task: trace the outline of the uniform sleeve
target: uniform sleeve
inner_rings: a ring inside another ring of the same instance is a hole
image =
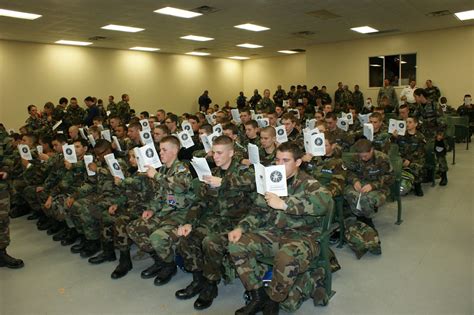
[[[306,188],[299,193],[288,197],[286,200],[287,207],[284,212],[291,215],[302,216],[304,215],[319,216],[326,214],[329,209],[333,206],[332,194],[315,180],[307,180],[309,181],[305,184]]]
[[[379,164],[380,169],[382,170],[382,175],[377,179],[379,180],[370,182],[370,186],[371,185],[373,190],[378,190],[388,186],[392,184],[394,180],[393,171],[393,169],[390,162],[387,156],[386,158],[382,158],[380,163]]]
[[[345,168],[344,170],[345,165],[344,167],[342,160],[337,162],[336,166],[334,168],[330,183],[326,186],[326,187],[333,197],[334,197],[338,196],[343,194],[347,173]]]

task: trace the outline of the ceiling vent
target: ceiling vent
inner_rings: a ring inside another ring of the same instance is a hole
[[[209,14],[214,13],[220,10],[218,9],[210,6],[204,5],[191,10],[191,11],[203,14]]]
[[[376,32],[364,34],[364,36],[371,36],[385,34],[400,32],[400,30],[398,29],[392,29],[388,30],[383,30]]]
[[[95,36],[88,38],[89,40],[94,41],[101,41],[106,40],[109,38],[102,36]]]
[[[435,11],[424,14],[429,17],[439,17],[453,14],[448,10],[443,10],[439,11]]]
[[[290,34],[298,37],[309,37],[314,35],[316,33],[312,31],[300,31],[298,32],[297,32]]]
[[[317,10],[315,11],[307,12],[306,14],[317,18],[323,20],[329,20],[334,19],[342,17],[338,15],[326,10]]]

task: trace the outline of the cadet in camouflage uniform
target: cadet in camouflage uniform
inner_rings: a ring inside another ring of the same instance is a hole
[[[318,99],[318,97],[321,98],[321,101],[323,105],[326,104],[331,104],[332,102],[331,96],[327,93],[327,88],[326,86],[322,86],[320,90],[318,90],[316,94]]]
[[[327,125],[328,131],[327,129],[328,134],[332,136],[335,140],[341,150],[345,152],[349,151],[353,143],[353,139],[351,135],[343,130],[337,127],[337,117],[335,113],[330,112],[325,115],[325,121]]]
[[[336,112],[338,112],[340,108],[340,107],[343,103],[343,97],[344,91],[343,87],[342,82],[338,82],[338,88],[335,92],[334,99],[334,108]],[[325,104],[327,103],[322,103]]]
[[[109,103],[108,104],[105,111],[110,112],[108,116],[116,116],[118,113],[118,107],[116,103],[114,101],[114,96],[110,95],[108,98]]]
[[[389,152],[391,143],[391,136],[383,127],[383,119],[380,113],[375,112],[370,116],[369,120],[373,127],[373,139],[372,143],[375,150],[383,152],[386,154]]]
[[[142,251],[150,253],[155,263],[143,271],[140,276],[145,279],[156,277],[154,281],[155,285],[162,285],[166,283],[176,274],[177,270],[174,260],[173,247],[178,240],[177,232],[178,226],[184,223],[186,215],[194,200],[195,196],[191,187],[192,175],[187,165],[177,159],[180,144],[178,139],[173,136],[167,136],[160,141],[160,155],[163,166],[157,171],[150,167],[147,172],[148,176],[154,179],[157,190],[154,197],[149,204],[147,210],[143,212],[142,217],[130,223],[126,228],[129,236]]]
[[[130,99],[128,94],[123,94],[122,96],[122,100],[116,105],[117,111],[117,115],[121,118],[122,122],[127,123],[129,122],[130,118],[130,107],[129,103],[128,103]]]
[[[393,108],[397,108],[398,106],[398,97],[393,86],[389,84],[391,82],[387,79],[385,79],[384,82],[384,86],[380,88],[378,93],[377,100],[377,105],[379,106],[383,106],[383,102],[382,101],[384,97],[388,97],[389,105]]]
[[[128,152],[130,168],[127,170],[130,175],[123,180],[116,177],[114,182],[120,189],[121,195],[117,197],[117,201],[121,200],[125,197],[123,204],[115,203],[110,206],[107,213],[103,215],[105,220],[113,222],[113,237],[115,249],[120,251],[119,265],[115,269],[111,275],[111,279],[117,279],[126,275],[133,267],[130,255],[130,249],[132,242],[127,233],[126,228],[129,223],[140,218],[143,212],[147,209],[145,201],[153,199],[154,195],[154,189],[153,180],[148,177],[146,173],[142,173],[138,172],[138,166],[135,152],[132,150]]]
[[[283,104],[283,100],[286,98],[286,94],[284,89],[282,89],[281,85],[278,85],[276,90],[273,96],[273,99],[276,105],[277,104],[281,105]]]
[[[78,105],[77,100],[74,96],[73,98],[71,98],[69,106],[67,108],[64,118],[65,122],[67,126],[78,125],[76,126],[82,125],[84,124],[84,120],[86,113],[84,109]]]
[[[287,179],[288,197],[279,197],[272,193],[267,192],[264,196],[259,195],[255,201],[255,206],[250,209],[250,214],[238,224],[237,228],[229,233],[229,252],[242,282],[246,290],[250,291],[251,300],[249,304],[236,311],[236,314],[254,314],[262,310],[265,314],[278,314],[279,304],[286,300],[298,276],[307,272],[312,261],[318,257],[320,250],[319,245],[315,240],[319,233],[323,216],[333,207],[333,200],[330,193],[314,179],[299,169],[303,152],[293,143],[284,143],[277,148],[276,161],[278,165],[285,165]],[[267,291],[263,286],[261,279],[265,268],[256,260],[260,257],[274,257],[273,276]]]
[[[223,262],[227,249],[228,242],[227,235],[247,213],[255,194],[255,176],[253,171],[246,166],[240,165],[239,160],[234,158],[233,140],[226,136],[220,136],[213,143],[214,160],[217,167],[212,170],[212,176],[205,177],[205,184],[202,185],[198,195],[199,203],[192,208],[199,213],[196,220],[185,225],[177,230],[181,238],[179,244],[179,252],[183,256],[185,269],[193,273],[193,281],[185,288],[176,292],[176,297],[180,299],[188,299],[200,294],[194,305],[195,309],[201,310],[209,307],[218,294],[217,286],[222,276]]]
[[[426,142],[425,138],[421,132],[417,131],[418,121],[417,117],[408,117],[406,121],[407,128],[404,136],[398,136],[395,132],[394,138],[399,147],[400,155],[403,161],[403,169],[414,175],[414,184],[415,194],[418,196],[423,196],[423,193],[421,185],[422,179],[422,172],[425,162],[425,148]]]
[[[420,106],[418,112],[419,117],[418,118],[421,122],[421,131],[426,138],[428,142],[434,141],[435,135],[438,130],[442,129],[445,130],[446,126],[442,121],[443,113],[441,109],[437,103],[430,100],[429,95],[424,89],[419,88],[414,91],[414,95],[417,102]]]
[[[265,166],[273,165],[276,155],[276,151],[278,144],[276,141],[276,132],[274,127],[269,126],[261,129],[260,134],[260,142],[259,151],[260,163]]]
[[[300,148],[304,148],[304,140],[303,136],[296,127],[299,123],[297,117],[291,113],[286,113],[282,115],[281,120],[282,125],[284,125],[287,133],[287,137],[289,142],[293,142],[297,144]]]
[[[354,87],[354,91],[352,94],[352,102],[358,112],[361,112],[364,106],[365,102],[365,100],[362,92],[360,91],[359,86],[360,85],[355,85]]]
[[[447,142],[444,137],[444,130],[442,129],[437,131],[435,140],[434,145],[435,155],[438,168],[438,172],[439,172],[441,177],[440,186],[446,186],[448,181],[447,176],[448,166],[446,158],[447,150],[447,146],[448,148]]]
[[[439,88],[433,85],[432,80],[427,80],[426,83],[426,88],[425,90],[428,95],[427,96],[428,99],[433,103],[438,103],[439,100],[441,96],[441,93]]]
[[[258,103],[255,107],[255,111],[258,113],[262,113],[273,112],[275,111],[275,104],[270,98],[270,91],[267,89],[265,89],[263,98]]]
[[[39,136],[40,131],[44,126],[44,122],[39,116],[37,107],[34,105],[29,105],[28,108],[28,113],[30,116],[25,122],[25,126],[29,134],[33,134],[37,136]]]
[[[374,228],[374,226],[371,218],[377,208],[384,204],[389,193],[390,186],[393,181],[393,170],[388,157],[385,153],[374,150],[372,143],[366,139],[359,139],[354,146],[356,153],[349,164],[345,166],[348,168],[347,179],[347,185],[344,191],[344,197],[347,201],[354,215],[361,221]]]
[[[7,254],[6,249],[10,243],[9,228],[9,216],[10,202],[8,184],[6,181],[7,177],[7,172],[0,172],[0,267],[5,267],[15,269],[23,267],[24,265],[23,261],[19,259],[16,259]]]

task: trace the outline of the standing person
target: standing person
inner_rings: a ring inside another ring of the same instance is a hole
[[[433,85],[432,80],[427,80],[426,82],[426,86],[425,91],[426,91],[428,95],[428,99],[435,103],[437,103],[438,102],[440,97],[441,97],[441,93],[439,88]]]
[[[65,118],[64,116],[66,126],[77,125],[83,125],[84,123],[85,110],[81,107],[80,107],[78,103],[77,98],[73,97],[70,99],[70,103],[66,111]]]
[[[283,103],[283,101],[286,97],[286,93],[284,89],[283,90],[281,85],[278,85],[276,90],[273,96],[273,101],[274,99],[275,104],[282,105]]]
[[[257,105],[260,101],[262,98],[262,97],[259,93],[257,88],[256,90],[255,88],[254,93],[249,102],[250,107],[253,109],[255,109]]]
[[[7,248],[10,243],[9,230],[9,220],[10,200],[10,196],[6,180],[8,175],[6,172],[0,172],[0,267],[5,267],[13,269],[23,268],[24,263],[21,259],[17,259],[10,256],[6,251]]]
[[[212,102],[211,97],[210,99],[208,90],[205,90],[201,96],[199,97],[198,102],[199,106],[199,110],[203,112],[206,112]]]
[[[354,91],[352,94],[352,102],[359,113],[360,112],[361,112],[363,108],[365,100],[364,99],[363,93],[360,90],[359,85],[355,85],[354,87]]]
[[[25,122],[25,126],[27,130],[28,133],[32,134],[39,135],[39,131],[43,128],[43,120],[42,120],[37,108],[35,105],[30,105],[27,107],[29,116],[27,120]]]
[[[84,99],[84,102],[87,108],[86,111],[86,115],[84,120],[84,124],[90,127],[91,126],[93,125],[93,120],[100,115],[98,107],[94,103],[94,99],[90,96],[89,96]]]
[[[108,104],[106,108],[106,111],[109,112],[108,116],[113,116],[117,115],[118,111],[117,110],[117,105],[114,101],[114,96],[112,95],[111,94],[108,98],[109,103]]]
[[[130,121],[131,117],[130,108],[130,103],[129,105],[130,98],[128,94],[124,94],[121,96],[122,100],[116,105],[117,110],[117,114],[121,119],[123,123],[127,123]]]
[[[339,108],[343,102],[343,95],[344,91],[342,82],[338,82],[338,88],[335,92],[334,97],[334,106],[335,108]]]
[[[378,106],[382,107],[385,105],[385,107],[389,107],[397,108],[398,106],[398,99],[394,88],[391,84],[390,86],[390,80],[385,78],[384,82],[384,86],[380,88],[378,93],[377,102]],[[388,100],[389,105],[383,104],[383,100],[385,96]]]
[[[415,106],[416,102],[414,94],[414,92],[417,88],[416,87],[416,81],[414,80],[410,80],[409,85],[404,88],[403,89],[400,94],[400,99],[405,96],[406,98],[406,104],[411,108]]]
[[[258,104],[256,105],[255,110],[259,113],[263,113],[274,112],[275,110],[275,104],[270,98],[270,91],[269,89],[265,89],[264,92],[264,96]]]
[[[246,96],[245,98],[243,91],[239,92],[239,95],[236,100],[237,108],[240,110],[244,109],[246,106]]]

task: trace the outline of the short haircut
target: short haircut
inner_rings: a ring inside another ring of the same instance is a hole
[[[245,126],[250,125],[255,129],[259,128],[258,127],[258,124],[256,120],[250,120],[246,122],[245,125]]]
[[[160,144],[163,143],[170,143],[174,145],[179,151],[180,147],[180,142],[178,138],[174,136],[166,136],[161,139]]]
[[[302,158],[303,156],[303,152],[299,146],[295,143],[290,141],[291,142],[286,142],[278,146],[277,151],[282,152],[290,152],[292,155],[294,160],[297,160]]]
[[[116,128],[122,128],[125,130],[123,131],[128,131],[128,130],[127,126],[123,124],[119,124]]]
[[[40,142],[47,144],[50,146],[51,146],[52,141],[52,137],[48,135],[43,135],[41,136],[40,137]]]
[[[125,100],[125,98],[129,95],[127,94],[122,94],[121,98],[123,99],[121,100]]]
[[[128,127],[128,129],[133,129],[131,128],[137,129],[141,131],[142,129],[142,125],[138,122],[135,121],[135,122],[130,123]]]
[[[399,110],[402,109],[409,109],[409,106],[406,104],[402,104],[401,106],[400,104]]]
[[[173,122],[178,123],[178,116],[174,114],[171,113],[171,115],[170,113],[166,119],[169,119]]]
[[[115,119],[119,119],[120,120],[121,119],[118,115],[114,114],[113,114],[109,116],[109,120]]]
[[[89,126],[88,132],[91,133],[95,132],[100,134],[101,132],[101,131],[98,126],[91,126],[90,128]]]
[[[104,139],[100,139],[96,140],[96,143],[94,147],[94,150],[99,150],[103,151],[108,150],[112,151],[112,148],[111,143]]]
[[[93,121],[98,121],[103,122],[104,120],[102,116],[95,116],[93,119]]]
[[[145,118],[149,118],[149,116],[150,116],[148,111],[142,111],[140,114],[144,116]]]
[[[353,146],[356,153],[365,153],[370,152],[373,147],[372,143],[370,140],[366,139],[359,139]]]
[[[276,132],[275,128],[271,126],[266,126],[268,127],[265,127],[260,130],[260,134],[264,133],[268,133],[271,137],[276,137]]]
[[[189,115],[187,119],[190,120],[191,119],[197,122],[199,122],[199,120],[197,116],[195,115]]]
[[[89,147],[89,143],[84,139],[83,138],[79,138],[75,140],[74,139],[73,143],[79,142],[83,147]]]
[[[298,121],[298,120],[295,115],[291,112],[290,112],[283,114],[281,118],[282,122],[284,120],[289,120],[294,123],[297,123]]]
[[[162,109],[158,109],[160,110],[157,110],[157,114],[159,112],[165,115],[166,115],[166,111]]]
[[[426,99],[429,95],[426,91],[426,90],[422,88],[417,88],[413,93],[414,95],[419,96],[424,96]],[[430,81],[429,79],[428,81]]]
[[[68,99],[65,97],[61,97],[59,100],[59,104],[68,104]]]
[[[32,104],[27,107],[28,112],[30,112],[33,107],[35,107],[37,106]]]
[[[89,96],[85,98],[84,101],[89,102],[94,102],[94,99],[90,96]]]
[[[209,135],[213,133],[213,127],[209,124],[205,124],[201,125],[199,129],[203,129],[206,133],[207,134]]]
[[[33,143],[37,143],[38,141],[38,137],[35,135],[31,133],[28,133],[21,136],[23,137],[21,138],[26,137],[31,138]]]
[[[384,108],[379,106],[378,106],[376,107],[375,107],[373,111],[375,112],[379,111],[377,112],[384,112]]]
[[[169,136],[170,132],[169,128],[165,125],[159,125],[154,128],[155,129],[159,129],[163,131],[167,136],[168,134]]]
[[[232,149],[233,150],[234,143],[232,139],[229,137],[225,135],[222,135],[213,140],[213,145],[224,145],[228,147],[228,149]]]
[[[337,120],[337,115],[333,112],[329,112],[325,115],[325,119],[330,119]]]
[[[419,122],[418,118],[414,115],[409,115],[408,118],[412,119],[416,122],[414,123],[419,123]]]
[[[52,137],[52,141],[57,141],[61,143],[66,143],[67,141],[67,136],[65,134],[59,133],[57,134]]]
[[[327,131],[327,132],[324,133],[325,139],[328,140],[328,141],[331,145],[337,143],[336,138],[333,133]]]
[[[238,135],[239,133],[238,127],[236,125],[232,124],[228,123],[230,124],[226,124],[223,126],[223,130],[231,130],[231,131],[234,135]]]
[[[52,102],[48,102],[46,103],[45,103],[44,107],[45,109],[49,109],[54,110],[55,107],[53,103]]]
[[[251,115],[250,109],[247,107],[245,108],[241,110],[240,109],[240,113],[244,113],[244,112],[250,115]]]
[[[379,120],[380,121],[384,120],[383,119],[382,115],[380,114],[382,113],[376,112],[375,112],[371,114],[370,118],[375,118]]]
[[[75,97],[71,97],[70,101],[74,101],[72,100],[77,101],[77,98]]]

